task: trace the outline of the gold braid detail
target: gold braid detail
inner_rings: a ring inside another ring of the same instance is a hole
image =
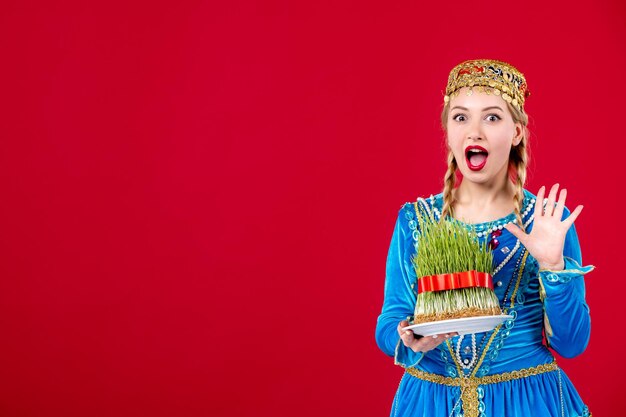
[[[516,281],[515,287],[511,297],[511,301],[509,309],[512,309],[514,306],[515,298],[517,294],[525,266],[528,255],[528,252],[526,251],[523,256],[518,274],[518,278]],[[506,313],[505,314],[509,311],[508,310],[504,312]]]
[[[447,377],[442,375],[430,373],[414,368],[407,368],[406,371],[410,375],[428,382],[449,386],[470,387],[476,388],[480,385],[485,385],[506,382],[531,376],[535,376],[544,373],[558,370],[559,368],[556,362],[549,363],[540,365],[533,367],[497,374],[480,377],[464,378],[459,378]]]

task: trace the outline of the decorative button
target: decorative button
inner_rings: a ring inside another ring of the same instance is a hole
[[[408,225],[411,230],[415,230],[417,226],[417,222],[414,220],[410,220],[408,224]]]
[[[503,285],[502,281],[497,281],[496,285],[499,287],[501,287]]]
[[[470,346],[466,346],[464,349],[464,351],[467,355],[468,354],[472,351],[471,350]]]
[[[547,278],[548,281],[554,283],[558,282],[558,277],[557,275],[553,273],[549,273],[546,278]]]

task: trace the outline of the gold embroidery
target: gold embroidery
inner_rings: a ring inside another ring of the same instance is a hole
[[[510,309],[514,308],[514,303],[521,280],[527,259],[528,255],[528,252],[525,252],[521,262],[520,268],[518,273],[518,277],[511,299]]]
[[[592,265],[588,265],[587,267],[592,268],[588,271],[583,271],[579,269],[575,269],[565,270],[567,269],[559,270],[554,270],[541,268],[540,267],[539,272],[543,272],[562,273],[571,273],[580,275],[584,275],[588,273],[593,271],[596,267]]]
[[[473,388],[474,392],[477,386],[506,382],[527,377],[534,376],[544,373],[555,371],[559,369],[556,362],[553,362],[533,367],[497,374],[480,377],[473,376],[469,377],[456,378],[430,373],[414,368],[406,368],[406,372],[410,375],[426,381],[442,385],[451,386],[458,386],[462,388]]]

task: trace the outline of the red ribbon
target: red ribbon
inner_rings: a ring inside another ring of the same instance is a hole
[[[418,279],[418,292],[420,293],[424,292],[448,290],[472,287],[481,287],[493,289],[493,283],[491,274],[474,270],[463,272],[425,276]]]

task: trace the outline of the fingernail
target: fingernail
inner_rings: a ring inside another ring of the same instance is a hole
[[[410,331],[406,331],[405,334],[406,335],[411,335],[411,332]]]
[[[433,339],[437,339],[438,337],[438,335],[433,335],[432,337]]]

